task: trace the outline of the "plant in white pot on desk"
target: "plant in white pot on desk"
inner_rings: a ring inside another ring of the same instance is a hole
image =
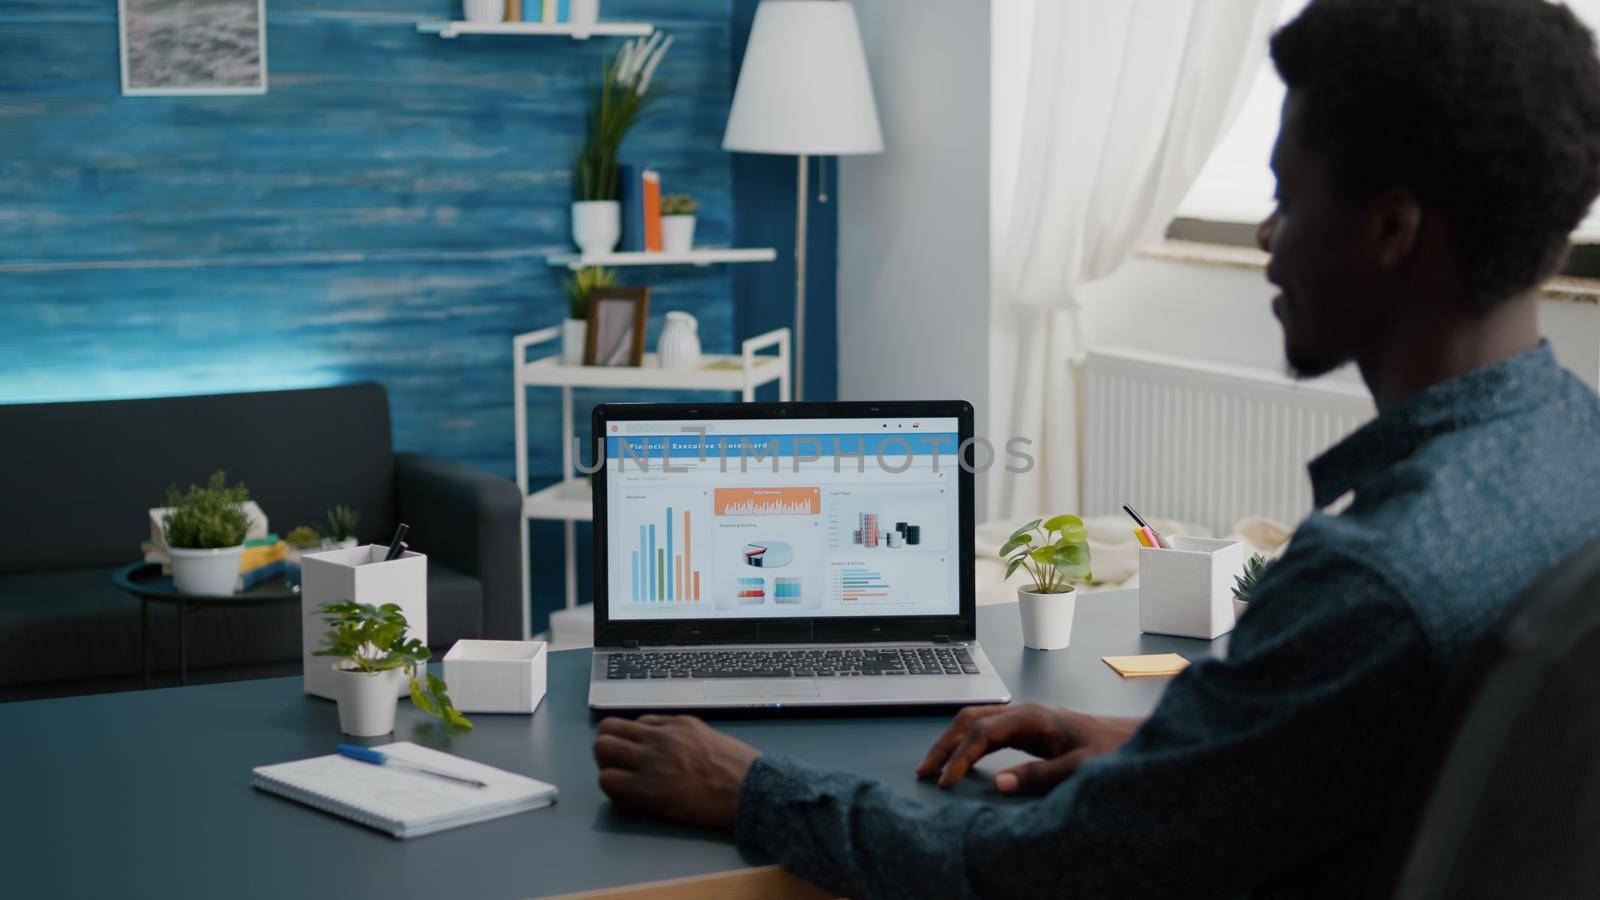
[[[170,509],[164,520],[165,541],[172,565],[174,585],[179,593],[194,595],[228,595],[235,592],[250,520],[244,506],[249,497],[244,484],[227,485],[225,472],[218,470],[212,474],[207,487],[192,485],[187,493],[180,494],[175,486],[168,489],[166,504]]]
[[[1000,556],[1008,560],[1007,579],[1021,567],[1029,576],[1028,582],[1017,590],[1025,648],[1042,650],[1062,649],[1069,645],[1075,608],[1076,590],[1074,582],[1092,579],[1086,529],[1080,517],[1062,514],[1048,519],[1036,519],[1014,532],[1000,551]]]
[[[596,289],[616,286],[617,276],[615,270],[604,267],[584,267],[577,270],[563,280],[568,300],[568,317],[562,322],[561,339],[561,364],[567,366],[583,365],[589,310],[589,294]]]
[[[662,198],[660,207],[663,248],[666,253],[687,253],[692,251],[696,219],[697,203],[693,198],[684,194],[672,194]]]
[[[430,651],[421,641],[409,636],[406,618],[396,604],[371,605],[345,601],[320,605],[317,610],[330,630],[323,633],[323,647],[312,655],[333,658],[337,682],[336,694],[341,731],[364,738],[393,732],[399,679],[408,678],[411,701],[426,714],[442,718],[449,727],[471,728],[473,724],[454,708],[443,679],[425,670]]]
[[[575,195],[572,210],[573,239],[585,256],[611,253],[621,236],[618,151],[629,130],[656,94],[651,88],[652,78],[673,39],[658,31],[649,37],[626,42],[606,69],[589,111],[586,134],[573,177]]]

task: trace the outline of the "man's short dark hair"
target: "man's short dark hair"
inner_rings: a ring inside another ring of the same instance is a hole
[[[1538,0],[1314,0],[1303,13],[1273,36],[1270,52],[1283,81],[1297,95],[1308,146],[1329,156],[1341,189],[1359,195],[1394,187],[1406,187],[1449,218],[1474,289],[1473,309],[1480,312],[1543,281],[1563,263],[1569,237],[1600,190],[1600,67],[1593,36],[1567,7]]]

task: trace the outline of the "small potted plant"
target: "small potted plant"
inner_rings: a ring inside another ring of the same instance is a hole
[[[357,546],[356,528],[359,521],[359,514],[352,508],[342,505],[337,505],[326,512],[326,521],[323,544],[325,550],[352,548]]]
[[[180,493],[175,486],[168,488],[166,504],[170,509],[163,522],[167,550],[171,560],[175,588],[179,593],[197,595],[228,595],[233,593],[239,576],[250,520],[244,506],[249,497],[244,484],[227,485],[225,471],[219,470],[212,474],[207,487],[192,485],[186,493]]]
[[[369,737],[392,733],[400,679],[407,678],[413,704],[428,715],[442,718],[449,727],[471,728],[473,724],[457,711],[447,694],[444,680],[425,670],[430,651],[421,641],[408,636],[408,623],[397,604],[377,606],[346,601],[321,605],[317,611],[329,629],[322,635],[322,647],[312,655],[335,658],[336,692],[341,731],[352,736]]]
[[[595,289],[615,286],[617,279],[617,271],[604,267],[584,267],[577,270],[563,280],[569,304],[568,317],[561,325],[561,361],[563,365],[572,366],[582,365],[584,356],[590,293]]]
[[[663,196],[660,206],[663,248],[666,253],[686,253],[692,250],[696,220],[697,204],[693,198],[683,193]]]
[[[1244,615],[1248,606],[1250,594],[1265,573],[1271,562],[1269,558],[1259,553],[1255,553],[1246,564],[1242,574],[1235,577],[1235,585],[1232,591],[1232,603],[1236,616],[1236,621]]]
[[[573,239],[585,256],[612,252],[621,236],[618,151],[629,130],[655,96],[650,82],[673,39],[658,31],[649,38],[639,38],[625,43],[604,71],[602,81],[589,109],[585,140],[573,174],[574,201],[571,206]]]
[[[1031,578],[1018,592],[1024,646],[1032,649],[1049,650],[1065,648],[1069,645],[1076,598],[1074,582],[1092,579],[1086,529],[1079,517],[1062,514],[1046,520],[1036,519],[1015,531],[1000,551],[1001,558],[1008,560],[1007,579],[1021,567]]]

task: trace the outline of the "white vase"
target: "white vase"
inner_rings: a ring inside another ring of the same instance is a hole
[[[561,363],[565,366],[578,366],[583,365],[586,345],[587,325],[586,320],[569,318],[563,321],[561,327]]]
[[[657,354],[662,368],[681,370],[698,368],[701,354],[701,345],[697,332],[697,321],[690,313],[675,311],[666,313],[666,322],[658,341]]]
[[[370,737],[384,735],[393,731],[397,702],[397,695],[406,676],[403,669],[393,669],[371,674],[341,667],[344,663],[336,663],[333,667],[335,671],[336,695],[341,731],[351,736]]]
[[[245,545],[241,544],[233,547],[214,549],[191,549],[169,548],[168,553],[171,559],[175,589],[181,594],[223,596],[234,594],[238,582]]]
[[[570,0],[569,9],[569,22],[576,25],[583,24],[592,24],[597,21],[599,14],[599,0]]]
[[[1022,588],[1018,588],[1018,599],[1024,646],[1030,649],[1043,650],[1063,649],[1069,646],[1075,609],[1076,592],[1075,588],[1059,593],[1038,593]]]
[[[583,254],[589,256],[610,253],[616,246],[620,238],[620,204],[615,200],[576,201],[571,206],[573,239]]]
[[[503,0],[463,0],[464,16],[467,21],[478,23],[497,23],[503,21],[505,6]]]
[[[661,217],[663,248],[666,253],[686,253],[692,250],[696,219],[695,215],[670,215]]]

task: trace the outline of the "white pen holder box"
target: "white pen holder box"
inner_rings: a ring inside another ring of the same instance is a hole
[[[546,692],[547,647],[546,642],[461,639],[443,657],[444,677],[452,703],[460,711],[468,713],[534,713]]]
[[[408,624],[408,634],[427,645],[427,557],[407,550],[394,560],[386,561],[387,547],[379,545],[366,545],[302,555],[302,618],[304,689],[306,693],[336,700],[333,666],[336,661],[329,657],[312,656],[313,652],[322,648],[322,633],[327,630],[318,611],[320,605],[348,600],[378,606],[390,603],[398,605]],[[408,680],[399,679],[397,697],[408,694]]]
[[[1141,548],[1139,553],[1140,567],[1139,598],[1140,626],[1142,632],[1205,639],[1213,639],[1232,630],[1236,617],[1231,603],[1233,579],[1243,571],[1243,547],[1238,541],[1180,536],[1166,538],[1172,548]]]

